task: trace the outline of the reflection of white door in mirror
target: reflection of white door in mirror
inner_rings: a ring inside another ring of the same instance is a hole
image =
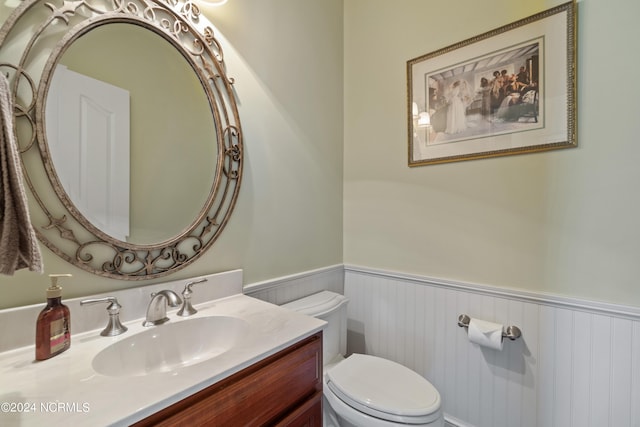
[[[49,150],[54,164],[66,166],[56,170],[60,183],[75,206],[88,221],[111,237],[125,242],[129,233],[130,143],[129,91],[75,72],[62,65],[58,65],[50,85],[46,107],[46,129]]]

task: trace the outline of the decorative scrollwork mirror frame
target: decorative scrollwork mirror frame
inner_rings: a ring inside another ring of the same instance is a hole
[[[243,152],[242,134],[232,79],[227,76],[222,49],[209,22],[202,15],[196,4],[189,0],[49,0],[24,0],[0,28],[0,70],[10,81],[14,106],[15,125],[27,189],[30,193],[30,216],[39,240],[56,254],[77,267],[98,275],[121,280],[145,280],[167,275],[185,267],[200,257],[216,240],[229,220],[236,203],[242,178]],[[44,113],[48,89],[56,63],[72,42],[96,27],[111,23],[127,23],[140,26],[156,33],[174,46],[188,62],[202,84],[208,99],[215,127],[217,154],[214,182],[206,202],[192,223],[176,236],[161,243],[138,245],[115,239],[98,229],[83,216],[69,199],[60,184],[48,149]]]

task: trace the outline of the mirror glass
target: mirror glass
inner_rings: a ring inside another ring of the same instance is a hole
[[[217,155],[215,124],[205,91],[195,71],[179,51],[161,36],[140,26],[127,23],[110,23],[92,29],[71,43],[56,65],[47,96],[45,116],[47,142],[55,171],[64,194],[90,224],[113,238],[135,244],[151,244],[165,241],[179,234],[189,226],[205,204],[215,178]]]

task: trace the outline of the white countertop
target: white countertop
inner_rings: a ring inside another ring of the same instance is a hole
[[[128,332],[116,337],[101,337],[100,329],[72,336],[70,349],[48,360],[39,362],[34,361],[34,347],[30,346],[0,353],[0,426],[125,426],[142,419],[259,361],[324,328],[325,322],[240,294],[232,296],[196,305],[199,313],[187,318],[177,317],[176,310],[168,311],[170,323],[214,315],[236,316],[248,322],[251,332],[237,345],[229,351],[214,358],[170,372],[128,377],[108,377],[96,373],[92,367],[92,359],[100,351],[111,344],[148,329],[142,326],[142,319],[126,322]]]

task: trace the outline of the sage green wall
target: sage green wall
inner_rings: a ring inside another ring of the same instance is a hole
[[[633,0],[584,0],[579,2],[578,118],[579,148],[550,152],[415,168],[407,168],[406,101],[406,60],[413,58],[562,3],[558,1],[452,0],[444,2],[420,0],[344,0],[344,45],[342,29],[342,0],[232,0],[220,8],[201,6],[222,35],[230,74],[236,79],[247,154],[243,186],[235,213],[219,241],[200,261],[171,277],[180,278],[238,267],[244,268],[247,283],[341,262],[442,278],[640,306],[637,284],[640,248],[640,195],[637,190],[640,122],[636,117],[639,86],[633,83],[640,61],[633,45],[640,36],[634,17],[640,16],[640,4]],[[21,271],[14,277],[0,277],[0,308],[41,301],[46,277]],[[74,272],[64,294],[83,295],[133,285],[89,275],[65,263],[44,248],[46,272]],[[0,3],[0,22],[8,15],[8,7]]]
[[[229,75],[235,79],[245,147],[245,170],[239,199],[230,221],[215,245],[194,264],[167,278],[144,282],[130,282],[105,279],[85,272],[63,261],[42,245],[46,273],[71,273],[75,276],[63,284],[65,297],[74,297],[243,267],[245,283],[252,283],[342,262],[342,205],[343,107],[342,0],[233,0],[218,8],[202,4],[201,9],[214,25],[224,51]],[[46,276],[20,270],[12,277],[0,276],[0,308],[42,302],[48,281]],[[0,2],[0,23],[4,22],[12,9],[4,2]]]
[[[406,90],[406,61],[563,3],[556,1],[453,0],[447,1],[403,0],[345,0],[345,94],[344,263],[445,279],[640,306],[639,278],[640,274],[640,192],[637,188],[640,181],[639,107],[640,87],[635,80],[640,61],[635,44],[640,38],[640,3],[635,0],[583,0],[579,2],[578,95],[578,148],[549,152],[411,168],[407,167]]]

